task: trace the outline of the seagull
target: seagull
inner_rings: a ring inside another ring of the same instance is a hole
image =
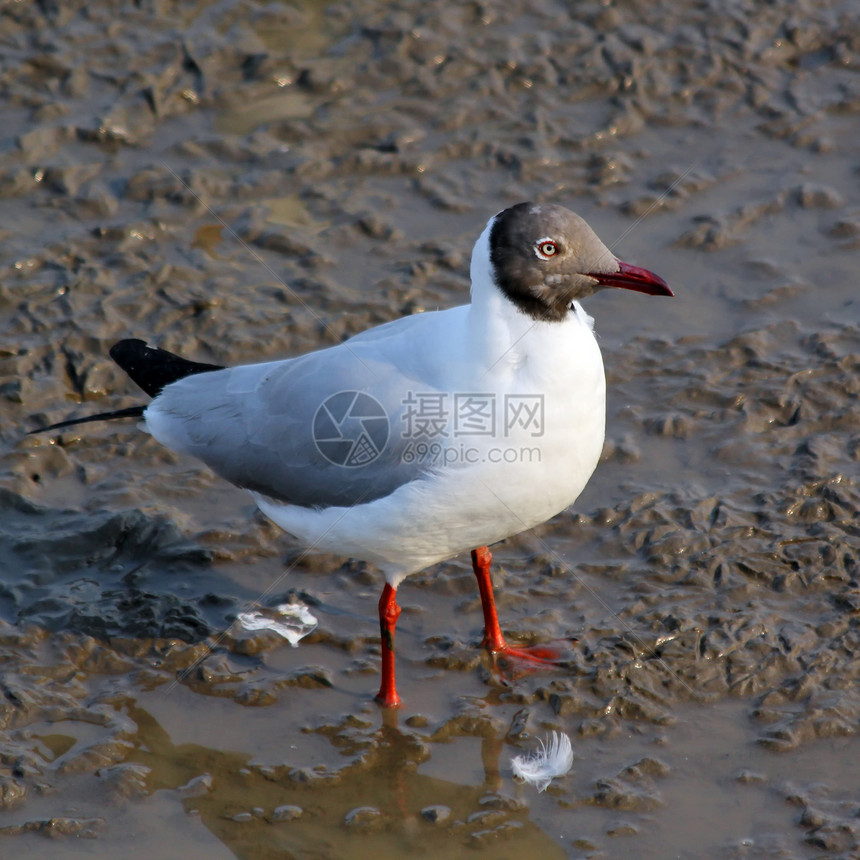
[[[381,640],[381,684],[376,698],[385,709],[401,706],[395,680],[395,629],[400,612],[395,593],[406,576],[469,550],[484,610],[484,646],[492,653],[545,662],[547,651],[508,646],[500,629],[491,582],[489,545],[544,522],[574,503],[593,473],[603,448],[605,427],[605,375],[592,321],[579,302],[603,288],[622,288],[654,296],[673,296],[666,282],[651,271],[617,260],[582,218],[560,205],[522,202],[492,216],[478,239],[471,256],[471,303],[449,309],[415,314],[372,328],[337,345],[293,358],[229,368],[188,360],[136,339],[122,340],[109,350],[112,358],[152,400],[146,405],[64,421],[33,433],[106,418],[142,417],[144,429],[175,452],[196,457],[229,482],[249,491],[263,513],[306,548],[362,559],[380,567],[386,579],[378,605]]]

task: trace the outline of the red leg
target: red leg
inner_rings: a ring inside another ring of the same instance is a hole
[[[502,653],[506,655],[534,662],[548,663],[558,659],[558,653],[551,648],[539,646],[531,648],[517,648],[507,645],[502,634],[498,619],[490,573],[492,556],[487,547],[483,546],[472,551],[471,556],[481,598],[485,626],[484,645],[492,654]]]
[[[396,589],[386,582],[378,605],[379,611],[382,662],[381,673],[381,687],[375,699],[385,708],[395,708],[400,706],[401,702],[396,690],[395,677],[394,646],[395,626],[402,610],[396,602]]]
[[[483,645],[492,653],[503,651],[507,648],[499,625],[490,573],[492,555],[487,547],[483,546],[471,552],[473,568],[477,581],[481,599],[484,618],[485,633]]]

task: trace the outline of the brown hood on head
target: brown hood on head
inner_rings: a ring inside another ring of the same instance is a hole
[[[672,292],[663,279],[649,271],[617,260],[582,218],[561,206],[550,204],[520,203],[501,212],[491,222],[489,244],[491,270],[495,285],[519,310],[537,321],[556,322],[566,319],[574,302],[587,297],[603,287],[618,287],[654,295],[673,296]]]

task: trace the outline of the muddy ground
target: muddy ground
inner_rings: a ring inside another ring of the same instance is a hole
[[[0,856],[279,858],[490,857],[856,857],[860,851],[860,653],[860,485],[860,283],[860,73],[860,16],[850,0],[592,2],[330,2],[27,0],[0,5],[2,156],[0,163],[0,661]],[[559,202],[581,213],[620,257],[660,272],[677,292],[674,301],[601,293],[587,304],[596,319],[610,384],[605,460],[572,511],[494,548],[500,612],[510,638],[525,642],[574,639],[569,666],[519,675],[480,653],[481,613],[467,558],[455,559],[404,583],[398,648],[401,712],[384,715],[375,704],[378,571],[343,558],[300,556],[242,493],[159,446],[128,422],[25,438],[40,423],[140,403],[133,386],[105,355],[113,341],[133,335],[205,362],[234,363],[300,354],[401,315],[465,302],[470,246],[494,211],[524,198]],[[543,794],[513,781],[509,761],[553,729],[572,736],[575,767]],[[242,608],[304,600],[321,623],[296,649],[271,633],[243,634],[230,624]]]

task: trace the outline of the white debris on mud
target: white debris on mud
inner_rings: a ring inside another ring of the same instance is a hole
[[[240,612],[237,617],[237,622],[245,631],[272,631],[287,639],[291,646],[297,647],[299,642],[318,626],[318,621],[305,604],[282,604],[273,609],[257,609],[245,612]]]

